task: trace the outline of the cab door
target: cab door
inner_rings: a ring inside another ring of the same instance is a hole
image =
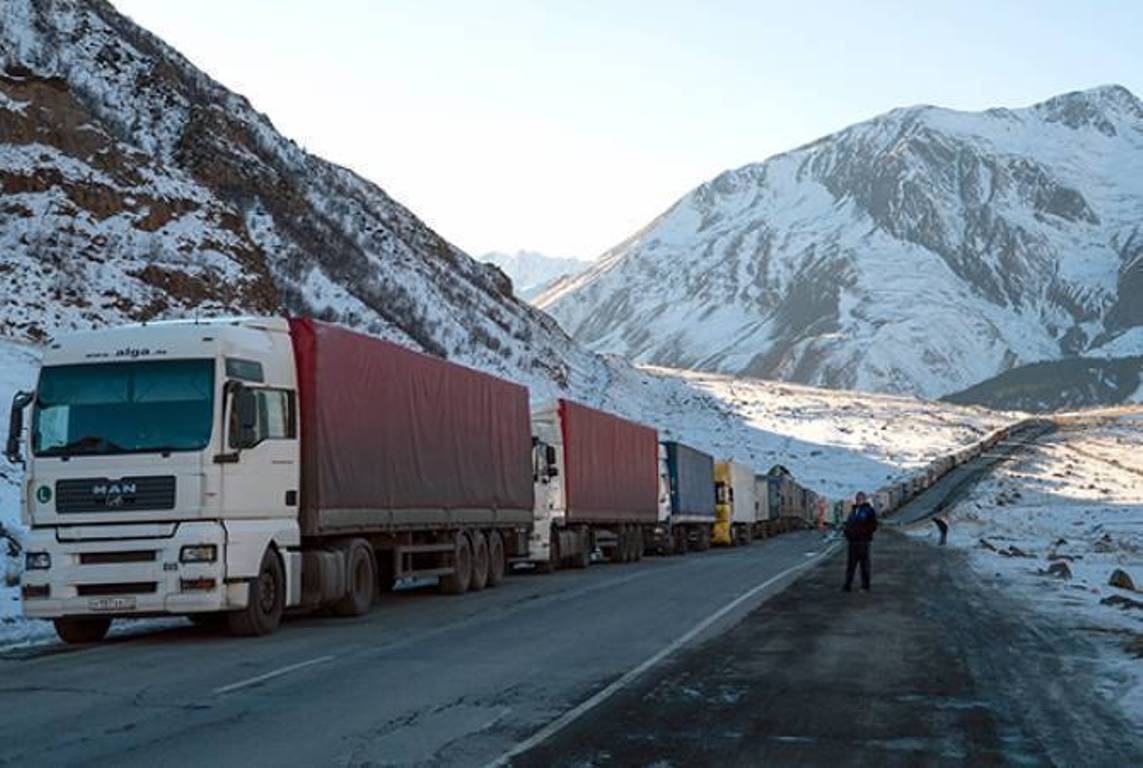
[[[222,506],[226,517],[250,518],[295,517],[298,509],[300,469],[296,395],[291,389],[235,383],[231,388],[227,404],[226,450],[222,474]]]

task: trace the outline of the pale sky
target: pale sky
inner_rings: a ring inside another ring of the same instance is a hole
[[[811,2],[752,2],[444,0],[113,0],[119,9],[172,44],[201,69],[247,98],[300,146],[372,179],[455,244],[475,255],[491,250],[535,249],[552,255],[593,258],[650,221],[684,193],[724,170],[757,161],[898,106],[925,103],[964,109],[1023,106],[1063,92],[1115,82],[1143,97],[1143,2]]]

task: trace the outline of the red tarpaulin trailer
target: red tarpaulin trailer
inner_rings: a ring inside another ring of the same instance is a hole
[[[297,366],[302,453],[301,516],[303,534],[312,535],[350,530],[430,527],[453,524],[531,523],[533,501],[530,414],[526,388],[474,370],[312,319],[291,319],[290,326]]]
[[[565,454],[567,509],[567,523],[617,522],[654,523],[658,520],[659,479],[657,434],[654,429],[566,400],[559,400],[559,417]]]

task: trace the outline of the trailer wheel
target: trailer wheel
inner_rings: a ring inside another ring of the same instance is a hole
[[[369,543],[363,539],[354,539],[349,545],[346,557],[347,593],[332,608],[336,615],[349,617],[363,615],[369,611],[372,605],[374,596],[374,588],[377,578],[375,571],[375,556]]]
[[[639,562],[643,559],[645,545],[643,533],[641,526],[636,525],[631,527],[632,549],[632,561]]]
[[[457,532],[455,536],[454,555],[453,561],[454,572],[440,578],[439,590],[447,594],[462,594],[468,590],[472,576],[472,565],[473,555],[471,546],[468,536],[463,532]]]
[[[77,644],[94,643],[103,640],[109,629],[111,622],[110,617],[60,617],[53,620],[56,632],[60,639],[69,644]]]
[[[710,549],[711,545],[712,534],[711,527],[707,525],[704,525],[699,528],[697,539],[696,548],[699,551],[706,551]]]
[[[609,554],[609,561],[613,564],[621,564],[627,562],[629,554],[629,545],[626,525],[620,525],[616,531],[616,538],[615,543]]]
[[[489,566],[488,571],[488,587],[495,587],[502,583],[505,577],[506,569],[505,551],[501,534],[497,531],[491,531],[488,535]]]
[[[276,552],[272,547],[268,547],[263,554],[258,576],[248,583],[248,596],[247,607],[242,610],[228,613],[227,617],[230,633],[241,636],[258,636],[271,634],[279,626],[284,609],[285,597],[285,580],[281,562]]]
[[[482,591],[488,583],[490,563],[488,542],[483,532],[475,530],[469,533],[473,552],[472,563],[472,573],[469,588],[473,591]]]

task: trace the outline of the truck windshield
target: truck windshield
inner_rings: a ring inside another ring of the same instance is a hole
[[[41,374],[33,417],[32,451],[38,456],[88,455],[144,452],[201,450],[208,444],[211,435],[214,392],[214,361],[209,359],[70,365],[46,367]]]

